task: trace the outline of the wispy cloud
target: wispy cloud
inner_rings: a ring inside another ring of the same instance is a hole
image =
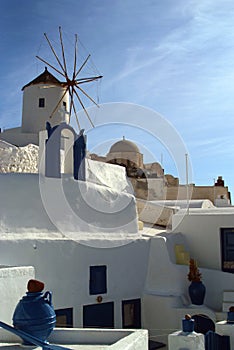
[[[112,1],[106,0],[99,1],[66,0],[51,0],[53,13],[46,11],[48,0],[36,0],[32,2],[22,0],[12,7],[10,1],[3,1],[2,12],[8,15],[1,22],[2,35],[1,48],[1,70],[2,82],[0,90],[2,98],[0,109],[1,125],[16,126],[21,117],[22,95],[20,90],[22,86],[41,72],[36,65],[34,57],[40,45],[44,55],[43,32],[47,32],[52,38],[56,38],[58,25],[62,25],[65,31],[70,33],[70,40],[74,39],[73,34],[78,33],[83,43],[94,53],[94,61],[104,76],[100,98],[101,102],[128,101],[146,106],[158,111],[170,120],[183,137],[193,157],[195,164],[199,169],[199,177],[204,178],[201,173],[217,174],[218,163],[211,159],[222,161],[222,172],[228,176],[230,172],[229,161],[234,150],[232,132],[234,125],[234,109],[233,105],[234,85],[234,0],[165,0],[161,1],[141,0]],[[110,114],[110,122],[115,118],[115,114]],[[228,164],[224,166],[225,158]]]
[[[144,86],[144,90],[148,91],[154,86],[169,86],[162,83],[172,78],[177,80],[177,86],[184,85],[184,94],[188,93],[187,85],[192,93],[200,82],[200,90],[206,89],[206,93],[211,93],[210,88],[215,92],[230,80],[230,72],[232,72],[234,67],[233,52],[230,43],[234,41],[234,32],[233,28],[234,24],[234,5],[229,1],[223,1],[230,7],[226,7],[221,3],[206,1],[201,2],[193,1],[189,1],[187,5],[180,8],[173,6],[174,12],[174,17],[171,9],[170,17],[174,19],[175,24],[167,34],[162,36],[152,35],[147,41],[136,46],[128,47],[125,51],[125,63],[114,78],[107,85],[108,88],[111,84],[116,84],[120,82],[125,83],[128,78],[134,79],[135,83],[142,80],[145,75]],[[182,23],[180,16],[183,17]]]

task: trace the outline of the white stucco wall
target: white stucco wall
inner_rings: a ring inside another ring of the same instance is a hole
[[[187,266],[181,265],[177,265],[173,263],[170,257],[169,252],[167,245],[167,239],[164,237],[158,236],[151,239],[150,251],[145,291],[159,295],[171,296],[172,295],[176,296],[184,294],[186,286],[186,282]]]
[[[142,304],[143,326],[151,330],[174,327],[178,324],[178,316],[169,317],[174,308],[180,308],[187,297],[187,291],[189,283],[187,279],[188,266],[175,264],[174,244],[183,244],[192,257],[197,258],[207,290],[205,304],[215,310],[221,311],[223,291],[232,289],[234,284],[234,275],[218,271],[220,248],[219,227],[234,227],[233,209],[191,209],[181,222],[183,210],[173,217],[176,229],[170,233],[152,238],[137,238],[128,244],[119,246],[113,245],[113,240],[96,240],[95,248],[87,238],[82,244],[67,238],[62,238],[50,221],[42,204],[38,184],[38,175],[2,174],[0,184],[1,201],[3,205],[1,209],[0,264],[9,265],[31,265],[35,267],[36,277],[45,282],[46,288],[54,292],[54,305],[56,309],[73,307],[74,315],[74,326],[82,327],[83,313],[83,305],[96,304],[96,295],[89,295],[89,267],[95,265],[107,265],[107,293],[102,295],[104,302],[115,301],[115,327],[122,327],[122,313],[121,306],[122,300],[142,298]],[[77,199],[72,183],[65,192],[69,199]],[[97,198],[100,194],[106,196],[107,205],[112,197],[108,197],[109,188],[106,192],[94,193]],[[100,248],[100,243],[105,242],[107,248]],[[100,188],[92,184],[91,188],[96,191]],[[57,202],[54,197],[52,203],[56,208]],[[113,198],[120,193],[113,192]],[[64,212],[57,212],[63,218]],[[71,197],[74,191],[75,197]]]
[[[205,301],[206,305],[213,309],[214,310],[220,312],[222,311],[223,295],[224,290],[225,291],[234,291],[234,274],[215,270],[207,269],[203,269],[201,268],[200,270],[202,274],[202,280],[204,284],[206,287],[206,294]]]
[[[167,227],[166,226],[170,224],[171,224],[171,218],[172,216],[178,209],[171,207],[162,205],[160,202],[158,205],[157,201],[146,201],[141,199],[137,199],[137,206],[139,218],[142,221],[146,223],[154,224]]]
[[[189,282],[187,276],[190,268],[186,265],[176,265],[175,260],[174,244],[183,244],[187,251],[187,244],[186,239],[183,234],[169,233],[165,233],[164,236],[158,236],[151,239],[148,268],[143,298],[142,299],[142,327],[148,329],[151,336],[156,337],[160,341],[165,341],[167,335],[176,330],[181,328],[181,319],[187,313],[196,313],[195,307],[190,307],[191,302],[188,293]],[[204,302],[205,307],[201,308],[200,313],[207,315],[216,321],[216,317],[215,312],[222,312],[223,294],[224,290],[233,290],[234,280],[234,275],[215,270],[201,268],[202,280],[206,287],[206,294]]]
[[[143,306],[142,315],[142,327],[149,330],[149,334],[151,338],[164,343],[167,343],[167,336],[174,331],[181,328],[181,318],[178,317],[176,310],[176,308],[182,306],[181,300],[179,296],[165,296],[154,294],[145,293],[142,299]]]
[[[147,270],[149,247],[149,239],[140,239],[126,245],[114,248],[93,248],[70,240],[42,239],[30,238],[32,239],[19,239],[15,238],[9,239],[0,239],[0,263],[19,265],[34,265],[37,279],[42,280],[45,284],[45,288],[53,291],[53,302],[56,309],[73,307],[74,315],[74,326],[82,327],[83,318],[82,305],[96,304],[97,295],[89,295],[89,267],[97,265],[107,265],[107,294],[102,294],[103,302],[115,301],[114,318],[114,325],[118,328],[122,328],[122,315],[121,304],[122,300],[141,298],[144,287]]]
[[[107,163],[97,161],[89,159],[86,159],[86,171],[87,181],[112,188],[113,189],[120,192],[125,192],[133,194],[134,192],[130,181],[126,175],[126,170],[124,167]]]
[[[138,234],[138,228],[135,197],[127,193],[117,191],[107,187],[80,181],[76,181],[71,177],[66,177],[63,179],[43,178],[36,174],[0,174],[0,186],[1,200],[2,204],[0,214],[0,232],[46,232],[51,231],[56,232],[60,230],[64,233],[93,232],[104,232],[108,233],[119,232]]]
[[[190,313],[194,312],[194,308],[188,308],[191,302],[188,293],[189,282],[187,276],[190,268],[186,265],[177,265],[176,262],[174,248],[175,244],[183,244],[186,251],[189,251],[190,241],[185,234],[181,233],[165,233],[162,237],[158,236],[151,239],[147,277],[145,285],[143,300],[143,309],[142,313],[143,317],[143,327],[150,329],[150,334],[155,335],[166,334],[171,327],[171,331],[177,329],[182,313]],[[234,274],[225,272],[211,268],[205,268],[198,266],[202,275],[202,280],[206,288],[206,293],[204,303],[210,310],[203,309],[203,313],[208,315],[212,314],[215,321],[215,313],[221,313],[223,305],[223,295],[224,291],[234,291]],[[206,243],[207,256],[212,248]]]
[[[109,329],[84,329],[74,328],[70,329],[60,328],[55,328],[49,337],[49,342],[56,346],[60,346],[66,348],[71,346],[67,345],[72,343],[72,348],[75,350],[84,350],[86,349],[93,350],[148,350],[148,334],[147,330],[137,329],[139,330],[127,330],[117,329],[113,330]],[[19,349],[19,345],[22,341],[19,337],[1,328],[0,331],[0,349],[5,349],[9,347],[13,350]],[[35,347],[36,349],[40,349],[39,347]]]
[[[12,319],[13,313],[17,304],[21,298],[25,293],[28,280],[34,278],[35,274],[34,268],[31,266],[8,266],[0,265],[0,293],[1,299],[0,316],[0,320],[10,324],[12,324]]]
[[[148,334],[147,330],[127,330],[117,329],[113,330],[109,329],[104,329],[100,330],[96,329],[56,329],[49,338],[49,341],[54,344],[69,344],[72,340],[72,344],[84,344],[84,349],[88,346],[90,350],[93,349],[102,350],[106,349],[113,350],[148,350]]]
[[[183,302],[186,302],[188,298],[187,293],[187,289],[189,284],[187,279],[188,267],[184,265],[176,265],[173,261],[173,250],[170,249],[170,242],[167,241],[166,233],[164,237],[158,236],[151,239],[147,276],[142,301],[142,327],[148,329],[151,336],[156,338],[159,341],[166,342],[168,334],[177,329],[179,320],[174,308],[183,306]],[[181,239],[178,235],[178,242],[181,243]]]
[[[188,215],[182,210],[172,217],[172,228],[173,232],[179,232],[184,235],[184,238],[189,248],[190,256],[196,259],[199,266],[207,268],[221,270],[221,259],[220,236],[220,228],[234,227],[234,208],[223,208],[215,209],[209,208],[211,209],[190,209]]]

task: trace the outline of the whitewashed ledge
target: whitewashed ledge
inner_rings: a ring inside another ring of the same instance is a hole
[[[55,329],[48,340],[50,343],[74,350],[148,350],[148,331],[140,329],[139,330],[105,329],[87,329],[71,328],[67,329],[61,328],[55,328]],[[0,329],[0,350],[22,350],[23,348],[32,349],[41,349],[40,347],[34,346],[23,347],[21,338],[1,328]]]

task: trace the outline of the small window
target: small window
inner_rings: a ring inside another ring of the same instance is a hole
[[[89,291],[90,295],[102,294],[107,293],[107,282],[106,275],[107,267],[105,266],[90,266],[90,274],[89,287]]]
[[[45,98],[39,98],[39,108],[44,108],[45,106]]]
[[[55,310],[56,316],[56,327],[64,327],[66,328],[73,327],[73,308],[67,308],[65,309],[61,309]]]
[[[66,103],[67,102],[63,101],[63,106],[66,111]]]

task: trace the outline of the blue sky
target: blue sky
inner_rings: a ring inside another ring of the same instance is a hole
[[[1,0],[1,85],[0,126],[4,128],[19,126],[21,122],[22,96],[21,88],[44,70],[44,65],[37,60],[35,56],[49,57],[43,33],[46,32],[56,48],[58,40],[58,26],[62,26],[64,37],[72,48],[74,34],[77,33],[83,45],[80,51],[82,59],[90,52],[97,69],[104,77],[98,87],[100,104],[115,102],[127,102],[143,106],[157,112],[167,120],[180,135],[188,151],[193,170],[191,181],[199,185],[212,185],[215,178],[221,174],[232,192],[234,191],[233,163],[234,145],[233,133],[234,127],[234,0],[91,0]],[[117,139],[122,132],[121,128],[103,131],[108,139]],[[156,129],[157,118],[152,120],[144,119],[148,131],[151,123]],[[171,172],[174,168],[165,160],[165,173]],[[164,151],[158,150],[159,154],[154,156],[159,160]],[[110,122],[115,123],[114,116],[109,115]],[[134,139],[132,130],[126,137]],[[143,145],[142,136],[136,132],[136,137],[140,138]],[[66,46],[68,56],[70,47]],[[89,69],[95,66],[90,64]]]

